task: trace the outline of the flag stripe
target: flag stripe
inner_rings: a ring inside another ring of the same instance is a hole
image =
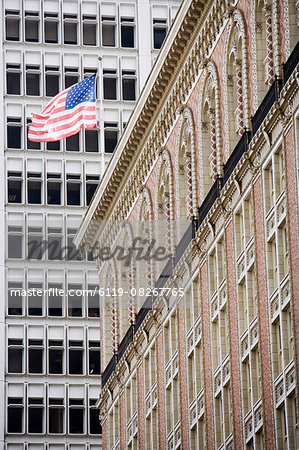
[[[68,123],[68,119],[70,119],[74,117],[78,114],[83,111],[85,111],[89,113],[91,112],[95,113],[93,104],[87,105],[83,105],[79,104],[74,108],[74,112],[68,112],[71,110],[63,110],[64,114],[58,113],[60,114],[51,115],[50,118],[42,119],[36,119],[32,125],[31,124],[31,128],[40,127],[41,127],[61,122],[62,123]]]
[[[73,127],[78,121],[85,120],[88,122],[93,122],[95,118],[95,115],[87,116],[87,117],[83,114],[79,114],[73,121],[68,123],[67,126],[63,125],[56,126],[52,128],[48,127],[44,128],[30,129],[30,134],[38,135],[38,134],[42,135],[47,133],[51,134],[55,134],[66,129]]]
[[[60,140],[68,137],[78,132],[83,128],[91,129],[96,128],[97,128],[97,126],[94,122],[94,121],[87,122],[84,120],[81,121],[76,123],[76,125],[71,128],[68,128],[67,131],[63,131],[52,136],[50,132],[43,133],[42,135],[33,135],[35,134],[30,135],[30,139],[31,141],[40,142],[50,142]]]

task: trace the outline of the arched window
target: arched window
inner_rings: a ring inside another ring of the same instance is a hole
[[[197,202],[196,185],[197,180],[196,175],[195,144],[193,115],[190,108],[185,108],[182,113],[176,148],[176,172],[175,176],[176,182],[176,217],[178,221],[178,234],[180,238],[185,230],[187,225],[196,213]]]
[[[139,240],[136,245],[140,248],[140,251],[136,251],[137,282],[137,288],[146,290],[148,288],[153,288],[154,276],[153,269],[154,267],[152,259],[148,257],[147,252],[153,240],[153,217],[152,204],[150,192],[147,188],[144,188],[141,195],[139,206],[139,212],[138,216],[139,220],[138,227],[138,233],[137,237]],[[137,296],[137,308],[140,308],[145,300],[145,296]]]
[[[243,16],[240,10],[235,10],[232,16],[227,35],[226,44],[224,66],[225,114],[226,148],[227,158],[235,147],[238,141],[244,132],[245,127],[249,127],[248,89],[248,74],[246,29]]]
[[[219,84],[217,69],[213,62],[209,62],[206,67],[204,79],[201,87],[199,99],[199,149],[200,171],[200,184],[201,202],[204,199],[217,177],[221,173],[222,157],[221,153],[220,122]]]
[[[120,272],[119,283],[123,293],[119,296],[120,316],[120,340],[123,338],[129,327],[134,321],[135,313],[134,300],[135,296],[132,293],[132,289],[135,288],[135,272],[134,255],[132,251],[133,243],[133,233],[130,224],[126,222],[123,232],[123,237],[121,243],[121,249],[122,253],[120,263]]]
[[[161,154],[156,182],[156,229],[157,247],[161,247],[166,252],[160,256],[163,261],[156,261],[157,273],[158,277],[169,258],[174,254],[174,234],[173,227],[174,223],[173,210],[173,181],[172,168],[170,156],[167,150],[163,150]]]
[[[286,47],[286,52],[287,58],[295,47],[298,41],[299,29],[299,2],[294,0],[284,0],[285,16],[285,29],[287,40]]]

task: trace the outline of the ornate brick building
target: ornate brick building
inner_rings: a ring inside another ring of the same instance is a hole
[[[298,4],[295,0],[211,0],[207,1],[185,0],[182,5],[100,185],[76,237],[76,244],[87,250],[95,248],[102,298],[101,315],[102,367],[102,389],[98,404],[102,423],[104,448],[167,449],[298,448],[298,390],[299,326],[298,277],[298,141],[299,137]],[[154,238],[170,257],[164,262],[132,257],[126,265],[123,258],[117,258],[116,246],[127,249],[128,256],[140,236],[148,241]],[[103,258],[102,247],[109,247],[115,257]]]

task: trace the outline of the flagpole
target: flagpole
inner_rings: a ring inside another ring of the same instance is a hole
[[[98,63],[99,85],[99,89],[100,111],[99,121],[100,135],[100,140],[101,162],[101,177],[103,176],[105,169],[105,154],[104,156],[105,151],[104,146],[105,148],[104,129],[104,120],[103,99],[103,69],[102,58],[100,55],[98,58]]]

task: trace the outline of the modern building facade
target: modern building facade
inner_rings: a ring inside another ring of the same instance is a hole
[[[225,0],[186,0],[181,7],[114,155],[81,225],[74,242],[81,250],[94,251],[100,280],[102,363],[101,393],[98,402],[103,430],[103,449],[245,449],[297,449],[299,445],[298,426],[298,365],[299,351],[298,268],[298,190],[299,89],[298,6],[297,1]],[[137,246],[145,252],[153,239],[168,258],[163,262],[137,254]],[[189,224],[186,230],[182,224],[187,220]]]
[[[100,335],[98,281],[97,272],[88,255],[76,253],[72,241],[82,217],[82,213],[88,205],[101,178],[103,166],[107,165],[122,131],[127,123],[136,101],[179,6],[179,0],[151,1],[133,1],[3,0],[1,23],[1,80],[0,87],[1,109],[1,178],[6,181],[1,186],[1,269],[0,282],[2,297],[0,312],[0,336],[3,344],[0,359],[0,446],[4,445],[7,450],[61,450],[101,449],[101,429],[95,404],[100,390]],[[41,111],[54,95],[97,71],[99,54],[103,59],[104,150],[101,146],[99,130],[87,130],[60,142],[34,143],[27,140],[27,130],[31,113]]]

